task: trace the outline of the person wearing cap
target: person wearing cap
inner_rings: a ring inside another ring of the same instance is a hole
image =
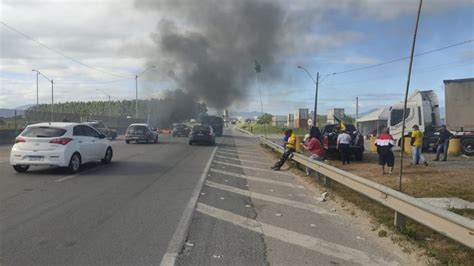
[[[426,166],[428,166],[428,164],[423,154],[422,155],[423,138],[423,134],[419,129],[418,125],[414,125],[412,128],[413,130],[411,134],[411,140],[413,165],[418,165],[421,161]]]
[[[306,134],[302,143],[301,144],[303,148],[311,153],[310,157],[308,158],[318,161],[323,161],[324,159],[324,153],[325,155],[324,149],[320,142],[318,138],[314,137],[309,134]],[[306,175],[310,175],[310,169],[306,167]]]
[[[286,161],[296,150],[296,136],[291,129],[289,129],[285,131],[285,136],[288,136],[288,140],[284,143],[285,147],[286,148],[284,152],[280,157],[280,159],[270,168],[276,171],[280,170],[280,169]]]

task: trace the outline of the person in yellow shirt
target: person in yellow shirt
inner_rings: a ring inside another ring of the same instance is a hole
[[[287,141],[284,143],[285,147],[285,150],[278,161],[270,168],[276,171],[280,170],[280,169],[289,157],[295,152],[296,148],[296,136],[291,129],[287,129],[284,133],[286,137],[288,137]]]
[[[411,140],[413,165],[418,165],[421,161],[426,166],[428,166],[428,164],[423,154],[422,155],[423,138],[423,134],[419,129],[418,125],[414,125],[412,128],[413,130],[411,134]]]

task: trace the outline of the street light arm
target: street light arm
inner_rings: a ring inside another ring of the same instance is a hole
[[[336,73],[330,73],[332,74],[328,74],[324,76],[324,77],[320,79],[319,83],[321,84],[323,81],[324,80],[328,77],[334,75],[336,75]]]
[[[135,78],[137,78],[142,75],[149,70],[153,68],[156,68],[156,66],[151,66],[147,68],[139,74],[138,75],[137,74]]]
[[[316,83],[316,81],[307,69],[301,66],[298,66],[298,68],[299,68],[306,72],[310,78],[311,78],[314,83]]]

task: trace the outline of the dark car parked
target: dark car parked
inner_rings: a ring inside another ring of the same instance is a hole
[[[114,140],[116,139],[118,135],[116,130],[108,127],[103,122],[99,121],[92,121],[88,122],[85,122],[83,123],[93,127],[97,130],[102,134],[103,134],[109,139]]]
[[[212,126],[206,125],[203,125],[199,126],[194,126],[191,131],[190,133],[189,140],[189,145],[193,145],[195,143],[202,143],[210,145],[215,145],[215,135]]]
[[[175,137],[183,137],[181,136],[187,137],[189,136],[189,132],[190,132],[189,128],[185,125],[180,124],[178,125],[174,125],[172,132],[172,136]]]
[[[339,124],[331,124],[325,125],[322,129],[322,137],[321,135],[323,145],[326,151],[326,155],[329,157],[334,157],[332,156],[338,155],[339,151],[336,148],[337,142],[337,138],[340,133]],[[345,128],[347,132],[351,137],[351,141],[350,148],[351,154],[353,154],[356,160],[360,161],[363,159],[364,145],[364,140],[362,135],[358,131],[354,125],[350,124],[345,124]]]
[[[158,133],[148,124],[130,124],[126,131],[125,137],[125,141],[128,145],[131,141],[140,142],[153,143],[157,143],[158,141]]]

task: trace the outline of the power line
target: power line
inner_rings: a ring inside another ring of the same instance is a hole
[[[127,77],[100,69],[84,63],[71,57],[64,54],[54,49],[49,47],[42,43],[36,40],[30,36],[14,28],[2,21],[0,21],[1,24],[9,29],[14,32],[45,48],[67,59],[85,67],[89,68],[102,73],[122,78],[127,78],[132,79],[132,77]]]
[[[376,67],[396,62],[405,60],[410,58],[411,57],[408,56],[404,57],[388,61],[363,67],[356,68],[334,73],[332,74],[335,75],[342,74],[352,72],[363,70]],[[470,39],[462,42],[456,43],[443,47],[428,51],[420,53],[414,55],[415,57],[424,55],[443,50],[462,45],[469,43],[474,41],[474,39]]]

